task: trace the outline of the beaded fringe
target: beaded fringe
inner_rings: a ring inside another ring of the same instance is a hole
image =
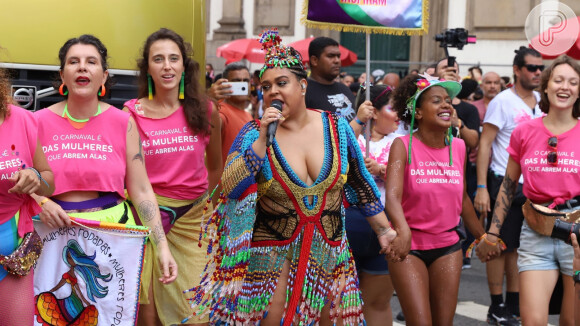
[[[188,300],[193,310],[192,315],[182,321],[199,318],[209,314],[210,324],[245,325],[255,325],[267,315],[270,304],[286,259],[290,260],[290,273],[286,290],[286,311],[290,302],[294,285],[297,278],[303,277],[304,281],[296,307],[296,311],[292,313],[286,312],[286,316],[293,318],[292,324],[307,325],[314,325],[319,323],[322,308],[333,298],[340,297],[339,306],[331,302],[330,317],[335,324],[341,316],[345,325],[361,325],[365,324],[362,312],[362,300],[358,286],[358,280],[351,251],[345,238],[338,247],[331,247],[317,229],[309,235],[302,232],[289,245],[250,247],[255,216],[256,191],[253,191],[243,199],[235,200],[225,198],[222,194],[213,215],[204,225],[203,236],[209,237],[208,253],[208,262],[203,272],[200,285],[185,291],[191,293]],[[309,257],[300,257],[300,249],[305,236],[313,237]],[[298,269],[300,259],[308,259],[305,270]],[[342,275],[345,275],[345,285],[341,284]]]

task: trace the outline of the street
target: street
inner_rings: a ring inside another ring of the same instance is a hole
[[[487,313],[490,302],[489,290],[488,289],[485,269],[485,265],[475,258],[472,261],[472,269],[463,270],[461,278],[456,314],[454,320],[454,325],[462,325],[467,326],[478,325],[487,325],[486,318]],[[395,295],[391,301],[392,310],[394,319],[401,309],[397,298]],[[551,315],[549,318],[549,325],[558,325],[558,315]],[[395,319],[393,325],[404,325],[406,324]]]

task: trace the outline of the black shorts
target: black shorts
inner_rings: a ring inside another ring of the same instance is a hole
[[[518,184],[518,185],[514,199],[500,230],[500,237],[505,243],[507,248],[506,251],[511,252],[520,247],[520,241],[519,241],[522,225],[524,218],[522,210],[522,207],[526,200],[526,199],[522,191],[522,184]],[[490,170],[488,174],[488,188],[490,199],[490,205],[492,210],[487,217],[487,222],[486,231],[488,231],[492,221],[493,212],[498,194],[503,181],[503,177]]]
[[[455,242],[455,244],[441,248],[425,250],[410,250],[409,254],[417,257],[424,262],[427,267],[428,267],[435,261],[439,258],[453,253],[461,249],[461,241]]]

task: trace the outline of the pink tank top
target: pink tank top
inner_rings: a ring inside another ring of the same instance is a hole
[[[54,195],[75,191],[86,191],[115,192],[124,198],[124,187],[126,172],[126,146],[127,128],[130,115],[114,107],[111,107],[97,116],[91,118],[87,124],[81,129],[76,129],[64,118],[47,109],[40,110],[35,113],[39,124],[39,138],[48,162],[52,169],[55,177],[55,190]]]
[[[15,172],[29,167],[33,167],[33,159],[37,144],[37,138],[38,128],[36,120],[31,112],[9,104],[9,115],[5,117],[4,121],[0,126],[0,224],[4,223],[10,219],[20,210],[20,216],[18,230],[20,236],[33,230],[31,216],[38,214],[40,211],[40,207],[29,195],[17,194],[11,194],[7,191],[14,186],[14,182],[8,180]]]
[[[200,133],[195,135],[188,126],[183,108],[181,107],[168,117],[160,119],[156,119],[145,117],[137,98],[124,103],[137,123],[143,146],[147,173],[155,193],[162,196],[175,199],[188,200],[197,198],[207,191],[208,185],[208,175],[205,163],[205,150],[209,142],[209,135]],[[211,107],[207,116],[211,115]]]
[[[417,137],[413,137],[411,156],[411,165],[407,164],[405,169],[404,186],[402,198],[402,206],[404,214],[412,234],[411,250],[425,250],[441,248],[452,245],[460,239],[454,228],[458,225],[462,207],[464,184],[464,167],[466,156],[466,150],[463,140],[454,138],[452,143],[453,159],[453,165],[449,167],[449,146],[440,149],[429,147],[421,142]],[[406,149],[408,149],[410,135],[401,137]]]

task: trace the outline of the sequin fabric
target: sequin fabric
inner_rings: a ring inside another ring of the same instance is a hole
[[[285,261],[289,261],[290,271],[286,293],[285,313],[281,325],[313,325],[319,323],[323,306],[330,304],[330,318],[335,322],[341,317],[345,325],[363,325],[362,304],[354,263],[345,235],[343,198],[359,206],[368,217],[383,211],[378,188],[364,166],[363,156],[348,123],[334,114],[321,113],[324,126],[325,156],[322,170],[313,185],[307,186],[294,173],[275,142],[268,150],[265,158],[259,158],[250,147],[259,135],[259,123],[253,120],[244,127],[233,144],[222,178],[223,190],[217,208],[204,230],[209,238],[208,256],[210,260],[205,269],[200,286],[188,290],[194,316],[209,314],[211,324],[256,325],[267,313]],[[337,305],[332,304],[333,298],[340,298]]]

